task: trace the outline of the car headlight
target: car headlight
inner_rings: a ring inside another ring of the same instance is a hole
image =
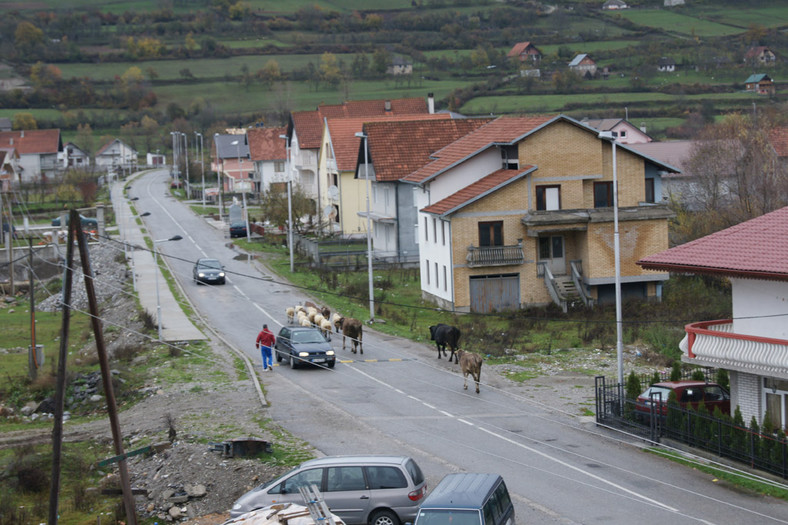
[[[198,276],[202,278],[203,277],[205,277],[205,274],[203,272],[199,272],[198,275]]]
[[[326,355],[329,356],[334,356],[335,354],[333,350],[330,350],[326,352]]]
[[[237,510],[241,509],[242,506],[240,504],[236,503],[232,508],[233,510]]]
[[[224,272],[220,272],[219,275],[219,277],[225,277],[225,273]]]
[[[307,352],[299,352],[298,355],[300,357],[308,357],[309,355],[309,353]]]

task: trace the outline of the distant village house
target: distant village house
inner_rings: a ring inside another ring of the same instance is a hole
[[[392,75],[403,75],[412,74],[412,64],[400,56],[396,56],[393,60],[391,65],[387,69],[387,74]]]
[[[771,66],[775,64],[776,60],[776,56],[767,46],[756,46],[751,48],[744,54],[744,63],[755,66]]]
[[[568,65],[569,69],[583,76],[591,77],[596,74],[597,68],[595,61],[587,54],[578,54]]]
[[[658,61],[658,71],[663,72],[674,72],[676,64],[672,58],[668,57],[661,57]]]
[[[774,95],[776,91],[773,80],[767,74],[753,74],[745,80],[746,91],[763,95]]]
[[[602,7],[603,10],[615,10],[626,9],[630,7],[622,0],[607,0]]]
[[[539,63],[543,55],[539,49],[530,42],[519,42],[513,46],[513,47],[507,54],[507,58],[517,58],[522,63],[530,63],[534,64]]]

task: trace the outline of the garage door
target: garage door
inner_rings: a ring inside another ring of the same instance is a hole
[[[520,297],[519,274],[476,276],[470,277],[470,289],[471,311],[479,313],[487,313],[499,311],[520,309]]]

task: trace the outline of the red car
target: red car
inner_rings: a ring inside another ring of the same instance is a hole
[[[690,406],[696,410],[702,400],[707,410],[712,414],[717,407],[724,414],[730,414],[730,394],[726,389],[716,383],[693,380],[686,380],[682,381],[671,381],[656,383],[652,385],[637,398],[635,407],[637,419],[643,419],[651,414],[652,394],[661,394],[661,403],[658,396],[654,395],[654,402],[662,405],[657,409],[662,416],[667,416],[667,402],[671,392],[675,392],[678,404],[683,408]]]

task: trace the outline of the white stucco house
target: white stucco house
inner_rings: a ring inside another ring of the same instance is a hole
[[[767,412],[776,428],[788,429],[788,206],[699,239],[641,259],[637,264],[651,270],[711,275],[725,277],[730,281],[732,294],[732,319],[700,320],[685,326],[686,335],[680,344],[683,363],[729,370],[732,408],[738,406],[746,423],[754,417],[762,424]]]

